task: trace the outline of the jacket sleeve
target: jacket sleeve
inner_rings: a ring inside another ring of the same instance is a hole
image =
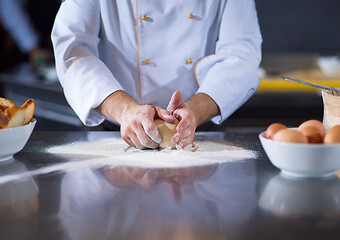
[[[106,118],[93,109],[98,106],[112,93],[118,90],[122,90],[121,86],[107,67],[98,57],[98,49],[100,25],[100,9],[98,0],[69,0],[62,3],[56,18],[52,32],[52,40],[54,49],[57,73],[60,82],[63,88],[65,96],[68,102],[84,124],[88,126],[95,126],[100,124]]]
[[[199,88],[197,92],[201,92],[210,96],[220,108],[220,115],[213,118],[212,121],[216,124],[220,124],[252,96],[258,87],[259,81],[257,74],[257,69],[261,59],[261,48],[262,40],[254,0],[228,0],[223,11],[220,27],[218,40],[216,44],[215,54],[205,57],[198,62],[195,68],[196,79],[199,84]]]

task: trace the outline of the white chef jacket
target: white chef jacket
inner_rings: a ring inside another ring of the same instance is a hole
[[[52,32],[52,40],[54,47],[57,72],[67,100],[86,126],[96,126],[106,118],[94,110],[112,93],[118,90],[124,90],[140,103],[166,107],[174,91],[178,90],[182,92],[184,102],[200,91],[210,96],[220,108],[221,114],[212,119],[217,124],[222,122],[246,101],[257,89],[259,82],[256,71],[261,59],[261,46],[262,40],[257,17],[254,0],[115,0],[67,0],[61,4]]]

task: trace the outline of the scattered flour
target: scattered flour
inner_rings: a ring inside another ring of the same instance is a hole
[[[217,142],[204,140],[205,141],[196,141],[193,146],[180,150],[165,149],[163,150],[142,150],[130,147],[120,138],[108,138],[94,141],[82,142],[77,142],[70,144],[54,147],[47,149],[48,153],[70,156],[71,155],[76,158],[104,158],[109,159],[108,164],[151,168],[156,167],[183,167],[203,165],[225,162],[235,161],[253,158],[256,158],[256,152],[234,146],[225,141],[221,141]]]
[[[182,150],[174,150],[168,149],[160,150],[141,150],[130,147],[120,138],[109,138],[92,141],[82,142],[77,142],[70,144],[52,147],[46,150],[46,152],[63,156],[69,158],[73,158],[76,160],[56,164],[40,168],[34,170],[21,172],[0,177],[0,184],[17,180],[21,181],[26,178],[30,178],[34,176],[60,171],[67,172],[87,168],[97,168],[107,166],[114,167],[121,166],[125,166],[149,168],[176,168],[197,166],[214,164],[233,161],[240,161],[246,159],[252,159],[257,157],[256,152],[235,146],[225,141],[219,141],[219,142],[203,140],[194,142],[194,146],[188,147]]]

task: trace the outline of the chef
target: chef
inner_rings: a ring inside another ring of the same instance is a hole
[[[209,120],[219,125],[253,95],[259,83],[256,71],[261,59],[261,46],[262,40],[257,17],[254,0],[121,0],[117,1],[97,0],[67,0],[62,3],[56,18],[52,33],[57,72],[67,100],[82,121],[87,126],[97,126],[107,118],[120,124],[122,138],[129,144],[138,148],[156,148],[162,139],[153,121],[157,117],[169,122],[179,121],[177,132],[172,139],[178,148],[183,148],[192,143],[194,139],[196,127]]]

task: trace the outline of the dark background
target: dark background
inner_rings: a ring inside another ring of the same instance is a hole
[[[255,0],[263,38],[263,53],[273,53],[316,52],[324,54],[331,54],[340,52],[340,1],[336,0]]]

